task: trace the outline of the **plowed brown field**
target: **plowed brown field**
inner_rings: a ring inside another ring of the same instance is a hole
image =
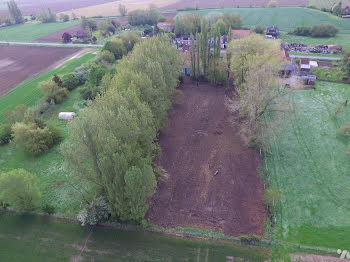
[[[263,188],[257,170],[259,163],[259,158],[256,152],[248,148],[238,133],[238,124],[233,122],[232,115],[224,105],[226,95],[224,88],[217,88],[208,84],[200,84],[198,88],[195,83],[187,79],[181,89],[184,95],[169,113],[169,125],[161,132],[159,141],[162,149],[162,155],[159,161],[169,176],[160,182],[157,191],[152,200],[147,216],[152,224],[168,227],[189,227],[219,231],[223,232],[228,235],[263,234],[265,215],[265,210],[263,202]]]
[[[4,46],[0,45],[0,96],[8,92],[29,77],[48,70],[64,58],[80,51],[82,49],[74,48],[35,47],[23,46]]]

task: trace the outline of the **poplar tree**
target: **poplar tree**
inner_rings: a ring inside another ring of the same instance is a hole
[[[15,24],[20,24],[24,23],[24,19],[21,11],[14,0],[11,0],[7,2],[8,10],[12,19],[15,21]]]
[[[208,32],[207,23],[205,19],[202,19],[201,31],[200,38],[200,55],[202,62],[202,64],[204,75],[206,75],[207,69],[208,53],[207,55],[208,49]],[[210,46],[209,48],[209,53],[210,51]]]

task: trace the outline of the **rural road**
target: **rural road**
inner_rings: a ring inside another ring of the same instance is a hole
[[[91,44],[73,44],[49,43],[45,43],[27,42],[16,42],[0,41],[0,45],[14,45],[29,46],[33,46],[58,47],[68,47],[87,48],[98,48],[103,47],[103,45]]]
[[[338,61],[342,59],[341,57],[328,57],[316,56],[312,56],[296,55],[290,55],[290,57],[295,58],[305,58],[319,60],[325,60]]]

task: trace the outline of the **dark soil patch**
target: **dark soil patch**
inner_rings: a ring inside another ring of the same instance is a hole
[[[200,0],[196,1],[190,0],[180,0],[176,3],[160,8],[163,10],[173,10],[187,8],[195,8],[197,1],[199,8],[216,8],[233,7],[262,6],[267,5],[270,0],[230,0],[232,1],[224,0],[218,0],[214,1],[208,0]],[[279,0],[278,2],[280,6],[308,6],[308,0]]]
[[[0,96],[6,93],[31,76],[35,75],[47,70],[59,61],[71,55],[80,51],[82,49],[74,48],[37,47],[21,46],[0,46]]]
[[[224,89],[201,83],[198,88],[195,83],[187,79],[181,89],[184,95],[169,113],[169,125],[161,132],[159,140],[162,150],[162,156],[159,161],[163,168],[167,171],[168,177],[159,183],[158,189],[151,202],[147,216],[152,224],[170,228],[175,227],[190,227],[220,231],[228,235],[236,236],[250,234],[263,234],[264,230],[265,210],[263,202],[263,193],[262,184],[257,171],[259,164],[259,158],[256,152],[248,148],[238,133],[238,125],[232,121],[232,115],[223,104],[226,96]]]

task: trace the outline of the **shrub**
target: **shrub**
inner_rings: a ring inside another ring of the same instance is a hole
[[[101,53],[101,58],[109,63],[113,63],[115,60],[114,53],[113,55],[110,51],[106,50],[103,50]]]
[[[264,34],[265,32],[265,30],[264,26],[260,25],[256,25],[252,27],[250,31],[258,34]]]
[[[47,214],[51,214],[50,215],[55,213],[55,207],[53,205],[49,204],[45,204],[42,208],[42,211]]]
[[[97,29],[97,24],[96,20],[95,20],[91,18],[87,18],[83,16],[81,18],[81,28],[84,30],[90,29],[92,31],[96,31]]]
[[[249,244],[256,244],[260,242],[262,238],[262,237],[257,235],[251,234],[250,235],[242,236],[240,236],[240,240],[242,243]]]
[[[303,36],[310,36],[312,33],[313,27],[309,26],[298,26],[294,29],[293,34]]]
[[[31,211],[37,208],[39,204],[41,196],[37,183],[37,178],[33,175],[23,169],[16,169],[0,175],[0,201],[4,202],[14,208],[20,212],[26,212]]]
[[[312,31],[311,37],[331,37],[335,36],[338,32],[338,30],[334,25],[328,24],[320,24],[322,25],[317,25],[313,26]]]
[[[78,79],[80,83],[80,84],[84,84],[88,79],[89,70],[89,66],[87,65],[83,65],[75,69],[74,73],[75,75]]]
[[[69,90],[72,90],[79,86],[79,80],[74,73],[70,73],[65,75],[62,77],[63,86]]]
[[[88,84],[91,86],[97,86],[99,85],[101,81],[103,76],[108,72],[108,70],[104,65],[100,64],[93,64],[90,68],[90,70],[88,76]]]
[[[99,198],[92,199],[94,200],[81,211],[80,212],[77,217],[78,221],[80,221],[82,226],[89,225],[95,225],[104,220],[108,218],[109,215],[106,201],[101,197],[97,197]]]
[[[41,99],[33,108],[34,112],[38,115],[45,113],[50,107],[52,105],[44,99]],[[54,104],[54,101],[53,102]]]
[[[106,42],[103,49],[108,51],[115,55],[115,59],[121,59],[127,52],[127,50],[124,44],[124,41],[120,38],[115,38],[110,41]]]
[[[11,125],[7,124],[0,127],[0,145],[3,145],[9,143],[12,137],[13,132],[12,131]]]
[[[162,15],[160,15],[158,19],[158,22],[166,22],[166,17]]]
[[[62,37],[62,41],[65,43],[67,43],[71,42],[72,37],[71,34],[67,33],[69,32],[64,32],[66,33],[63,33]]]
[[[7,113],[5,117],[6,118],[6,122],[10,124],[14,124],[14,123],[23,121],[23,120],[28,109],[29,108],[25,105],[21,104],[22,105],[19,105],[13,110]]]
[[[57,84],[52,81],[45,81],[38,84],[41,91],[44,95],[46,101],[49,102],[52,100],[56,103],[59,104],[63,102],[66,97],[67,97],[69,92],[68,91],[66,88],[59,87]]]
[[[40,128],[36,124],[32,123],[27,123],[21,122],[17,123],[12,127],[14,135],[14,142],[21,147],[27,152],[32,155],[37,156],[42,154],[48,151],[55,143],[55,142],[59,141],[57,133],[52,133],[48,127]]]

